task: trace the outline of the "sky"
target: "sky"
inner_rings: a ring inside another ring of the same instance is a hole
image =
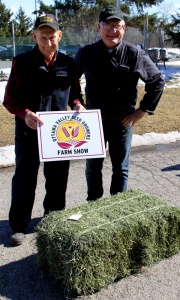
[[[180,140],[180,131],[172,131],[174,132],[169,132],[164,134],[162,133],[146,133],[142,135],[137,135],[133,134],[132,145],[132,147],[143,146],[147,146],[156,144],[167,144],[175,142]],[[166,63],[166,69],[165,69],[161,67],[161,69],[162,73],[167,81],[173,81],[173,85],[166,85],[166,88],[177,87],[175,88],[180,88],[180,61],[171,61]],[[4,147],[0,147],[0,168],[4,167],[13,166],[15,165],[14,145],[9,145]],[[5,87],[7,83],[7,78],[6,81],[0,81],[0,106],[3,100],[3,99]],[[0,72],[3,72],[6,76],[8,78],[10,70],[10,68],[6,68],[8,69],[0,69]],[[82,84],[84,85],[84,81],[81,82],[82,90],[82,92],[84,87],[83,88]],[[144,84],[141,82],[139,82],[139,84]]]
[[[11,10],[11,12],[17,13],[18,10],[21,5],[24,11],[25,11],[26,15],[32,18],[34,17],[32,14],[32,13],[35,9],[35,2],[36,4],[37,10],[39,5],[37,2],[39,1],[35,0],[2,0],[2,3],[5,4],[6,7]],[[165,0],[161,5],[156,7],[156,6],[150,9],[148,9],[148,14],[153,13],[162,10],[167,9],[169,13],[176,11],[180,8],[180,4],[179,0]],[[43,0],[44,4],[47,5],[54,5],[54,1],[52,0]]]
[[[17,10],[18,12],[20,6],[22,7],[25,12],[27,16],[31,17],[33,20],[34,16],[32,13],[34,11],[36,6],[38,10],[39,5],[37,0],[1,0],[2,3],[5,4],[6,8],[10,9],[11,11],[12,12],[17,13]],[[43,3],[46,5],[54,5],[54,1],[52,0],[43,0]]]
[[[163,14],[163,13],[174,14],[174,12],[177,12],[180,8],[180,4],[179,0],[167,0],[163,1],[160,5],[156,6],[152,6],[152,7],[145,10],[145,12],[149,12],[147,13],[149,14],[158,13],[156,12]]]

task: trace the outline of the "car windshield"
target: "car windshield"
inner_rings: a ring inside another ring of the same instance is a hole
[[[0,46],[0,51],[6,51],[8,49],[6,47],[2,46]]]

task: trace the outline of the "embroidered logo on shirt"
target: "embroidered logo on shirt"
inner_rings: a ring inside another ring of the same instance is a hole
[[[59,77],[67,77],[67,71],[63,70],[60,70],[56,72],[56,76]]]

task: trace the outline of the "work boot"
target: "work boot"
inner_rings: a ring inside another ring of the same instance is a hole
[[[25,234],[21,232],[13,232],[10,238],[10,242],[12,246],[16,246],[21,245],[25,237]]]

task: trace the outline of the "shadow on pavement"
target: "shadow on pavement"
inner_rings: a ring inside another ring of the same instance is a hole
[[[176,164],[178,165],[173,165],[162,169],[160,170],[164,172],[169,171],[179,171],[180,169],[180,164]],[[180,177],[180,174],[177,174],[175,175]]]
[[[27,231],[26,237],[29,241],[27,242],[26,246],[12,247],[9,242],[10,235],[11,231],[8,220],[0,220],[0,247],[4,248],[3,252],[0,249],[0,261],[3,265],[1,263],[0,270],[0,299],[23,300],[41,300],[39,299],[48,300],[60,300],[75,299],[73,298],[68,298],[64,289],[60,282],[56,282],[53,277],[49,274],[43,271],[39,266],[36,253],[37,251],[34,246],[32,255],[28,255],[29,251],[28,246],[30,240],[34,239],[36,230],[35,228],[42,218],[33,218]],[[21,259],[16,258],[20,256],[27,256]],[[8,260],[4,259],[7,254]]]
[[[161,169],[163,171],[169,171],[180,170],[180,164],[175,165],[171,166]]]
[[[37,258],[35,254],[23,259],[9,263],[5,265],[0,267],[0,296],[5,297],[8,299],[15,300],[25,299],[28,300],[41,300],[39,299],[48,300],[63,300],[67,299],[64,294],[64,289],[56,284],[51,277],[41,271],[38,265]]]

